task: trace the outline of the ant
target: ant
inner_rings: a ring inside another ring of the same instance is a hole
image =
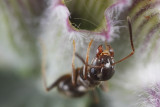
[[[90,41],[87,49],[86,60],[83,59],[79,54],[75,52],[75,42],[73,39],[73,48],[72,67],[72,74],[66,74],[60,77],[52,84],[48,87],[46,84],[45,67],[45,61],[42,61],[42,72],[43,80],[46,91],[49,91],[55,87],[57,87],[59,91],[68,96],[73,97],[79,97],[84,95],[89,91],[95,89],[96,87],[101,85],[103,81],[107,81],[108,80],[112,77],[115,72],[114,67],[116,64],[125,60],[134,54],[134,47],[132,37],[132,33],[131,20],[129,16],[127,18],[129,32],[130,36],[130,40],[132,51],[129,55],[116,62],[114,62],[114,52],[111,46],[106,43],[108,42],[105,42],[105,46],[106,48],[104,51],[102,45],[101,45],[97,48],[97,52],[95,57],[92,59],[91,64],[88,64],[89,55],[90,51],[90,48],[92,44],[93,40]],[[75,69],[74,60],[75,60],[75,56],[76,56],[81,60],[84,65],[84,66]]]

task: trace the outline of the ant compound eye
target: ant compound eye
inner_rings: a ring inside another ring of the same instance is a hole
[[[101,44],[97,49],[97,56],[98,56],[103,52],[103,48]]]
[[[102,53],[103,52],[103,48],[101,44],[97,49],[97,53]]]

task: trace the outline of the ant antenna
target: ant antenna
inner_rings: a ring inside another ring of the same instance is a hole
[[[44,86],[46,91],[48,91],[46,79],[46,73],[45,69],[46,61],[46,49],[42,41],[43,40],[40,40],[40,44],[42,49],[42,56],[41,69],[43,81]]]
[[[88,66],[88,62],[89,58],[90,48],[93,41],[93,38],[89,43],[87,50],[86,59],[85,67],[84,68],[85,70],[84,79],[87,79],[87,75],[88,69],[87,71]]]
[[[127,16],[128,27],[129,29],[130,40],[132,51],[129,55],[118,61],[112,64],[113,65],[114,65],[125,60],[134,54],[135,51],[132,37],[132,31],[131,20],[129,16]]]
[[[75,59],[75,50],[76,52],[75,47],[75,40],[73,40],[73,51],[72,64],[72,84],[75,85],[76,83],[76,73],[74,61]]]

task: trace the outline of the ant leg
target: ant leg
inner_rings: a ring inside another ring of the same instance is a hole
[[[68,74],[65,75],[61,77],[57,80],[55,81],[57,82],[55,82],[51,85],[48,87],[47,88],[46,75],[45,67],[46,63],[46,55],[45,51],[46,53],[45,49],[46,50],[44,45],[42,41],[40,41],[41,46],[42,50],[42,58],[41,69],[42,75],[44,86],[46,91],[49,91],[53,88],[59,84],[59,82],[71,76]]]
[[[77,72],[76,71],[74,62],[75,58],[75,50],[76,52],[75,45],[75,40],[73,40],[73,51],[72,64],[72,83],[75,87],[77,78]]]
[[[83,64],[86,64],[84,59],[77,53],[74,54],[81,60]],[[86,65],[93,68],[102,68],[104,66],[99,66],[89,65],[90,64]]]
[[[73,39],[73,51],[72,64],[72,84],[75,85],[76,85],[77,73],[75,69],[74,61],[75,59],[75,54],[85,65],[85,74],[84,78],[86,79],[87,75],[87,70],[88,66],[90,66],[92,65],[88,65],[88,61],[90,49],[91,45],[93,41],[94,40],[91,40],[88,46],[86,58],[86,63],[84,60],[79,54],[75,52],[75,42]],[[95,66],[94,65],[94,67],[95,67]],[[98,67],[99,67],[99,66],[98,65]]]
[[[83,64],[86,64],[84,59],[77,53],[74,54],[81,60]],[[102,68],[104,66],[99,66],[89,65],[90,64],[86,65],[93,68]]]
[[[129,55],[118,61],[112,64],[113,65],[114,65],[125,60],[134,54],[135,51],[133,43],[132,35],[132,31],[131,20],[129,16],[127,18],[129,31],[130,36],[130,40],[132,51]]]
[[[97,92],[95,91],[97,90],[92,90],[91,92],[91,96],[93,100],[95,103],[96,104],[100,103],[99,102],[99,97]]]
[[[42,55],[41,68],[42,75],[44,86],[46,91],[49,91],[47,87],[46,76],[45,66],[46,64],[46,51],[44,50],[46,50],[44,45],[42,41],[40,39],[40,43],[42,50]]]
[[[74,54],[81,60],[83,64],[85,64],[85,60],[77,53]]]
[[[100,87],[103,91],[108,92],[109,88],[108,90],[108,82],[107,81],[103,82],[100,86]]]
[[[88,66],[88,62],[90,50],[91,45],[93,41],[93,39],[92,39],[89,44],[87,50],[86,59],[84,69],[84,79],[87,79],[87,75],[88,69],[87,70]]]

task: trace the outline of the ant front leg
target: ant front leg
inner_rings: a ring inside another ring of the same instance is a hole
[[[74,54],[80,59],[83,64],[86,64],[84,59],[77,53]],[[104,67],[104,65],[100,66],[96,66],[90,65],[88,64],[87,66],[94,68],[100,68]]]
[[[76,52],[75,45],[75,40],[73,40],[73,51],[72,64],[72,83],[75,87],[77,78],[77,72],[76,71],[74,62],[75,58],[75,50]]]
[[[89,65],[88,64],[89,54],[91,45],[93,41],[94,40],[91,40],[88,46],[87,51],[86,58],[86,62],[78,53],[74,52],[76,51],[75,46],[75,40],[73,40],[73,51],[72,64],[72,84],[75,85],[76,85],[76,82],[78,73],[75,68],[74,62],[75,58],[75,55],[81,60],[84,65],[85,63],[85,69],[84,73],[85,71],[84,79],[88,78],[87,77],[87,70],[88,66],[91,66]]]
[[[88,67],[88,63],[90,50],[93,40],[93,38],[89,43],[87,50],[86,58],[84,71],[84,79],[87,79]]]
[[[46,75],[45,67],[46,63],[46,50],[44,45],[42,41],[40,39],[40,43],[42,51],[42,55],[41,68],[42,75],[44,86],[46,91],[49,91],[48,86],[47,88]]]
[[[85,64],[85,60],[77,53],[74,54],[80,59],[83,64]]]
[[[72,64],[72,84],[75,85],[76,85],[76,80],[77,74],[75,68],[74,62],[75,58],[75,55],[85,64],[84,69],[84,79],[87,79],[88,66],[91,66],[87,64],[89,63],[88,62],[90,50],[91,45],[93,41],[93,39],[92,39],[89,44],[87,49],[86,60],[85,62],[84,59],[77,53],[75,53],[75,42],[73,39],[73,51]]]

